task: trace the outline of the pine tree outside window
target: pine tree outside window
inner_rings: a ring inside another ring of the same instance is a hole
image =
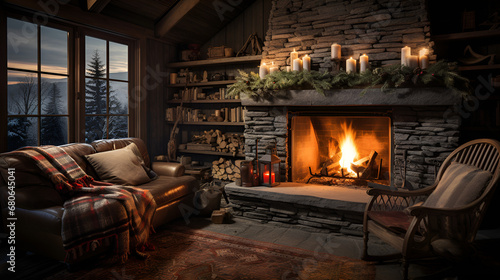
[[[85,36],[85,106],[84,110],[85,120],[85,141],[88,143],[98,139],[117,138],[127,137],[129,128],[128,94],[129,90],[129,76],[128,65],[129,50],[128,45],[89,36]]]

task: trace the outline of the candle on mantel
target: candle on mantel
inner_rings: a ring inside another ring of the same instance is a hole
[[[275,72],[279,70],[278,66],[275,66],[273,61],[272,64],[269,69],[269,73],[271,73]]]
[[[298,58],[298,51],[297,53],[295,49],[294,48],[293,52],[290,53],[290,58],[292,64],[294,60]]]
[[[419,55],[420,67],[421,69],[425,69],[427,68],[429,64],[429,60],[428,53],[429,53],[428,49],[424,48],[421,51],[420,49]]]
[[[407,46],[405,46],[405,47],[401,49],[401,65],[404,66],[408,66],[408,58],[411,54],[411,48]]]
[[[271,184],[275,183],[275,173],[273,172],[271,172],[271,182],[269,182],[270,173],[269,171],[265,171],[263,174],[263,183]]]
[[[306,71],[310,71],[311,69],[311,56],[310,58],[307,54],[303,57],[302,62],[303,60],[303,70]]]
[[[303,60],[301,60],[297,58],[293,60],[292,67],[292,71],[300,71],[301,67],[301,61]]]
[[[408,63],[407,66],[413,69],[418,67],[419,65],[418,60],[418,56],[416,55],[410,55],[410,57],[409,55],[407,59]]]
[[[292,67],[289,65],[287,65],[286,68],[286,72],[291,72],[292,71]]]
[[[260,65],[259,72],[260,79],[264,79],[267,74],[269,73],[269,69],[267,65],[265,64],[267,63],[263,63]]]
[[[369,63],[369,59],[367,55],[366,54],[362,54],[364,55],[360,56],[360,73],[366,71],[368,68]]]
[[[335,43],[331,45],[331,58],[334,59],[340,59],[341,57],[341,45]]]
[[[351,57],[352,58],[347,59],[346,62],[346,72],[349,73],[356,73],[356,60]]]

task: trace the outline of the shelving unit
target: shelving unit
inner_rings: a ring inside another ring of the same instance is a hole
[[[217,86],[228,85],[232,84],[236,82],[236,80],[221,80],[223,81],[218,81],[202,82],[196,83],[180,84],[171,84],[167,86],[169,87],[183,88],[186,87],[204,87]]]
[[[244,126],[244,122],[214,122],[201,121],[197,122],[179,122],[178,125],[194,125],[213,126]],[[172,121],[167,121],[167,124],[174,124],[174,122]]]
[[[232,155],[234,154],[229,153],[225,153],[213,151],[204,151],[196,150],[182,149],[178,149],[178,151],[179,153],[194,154],[213,155],[218,156],[229,157],[244,158],[245,156],[245,155],[240,153],[235,156]]]
[[[182,104],[183,108],[199,111],[206,115],[206,120],[217,110],[221,110],[241,107],[241,99],[215,99],[215,97],[220,90],[236,82],[236,79],[225,80],[217,80],[205,82],[194,82],[171,84],[167,86],[168,103],[166,105],[167,108],[177,108]],[[237,74],[237,69],[241,69],[245,71],[258,71],[257,65],[261,62],[262,55],[252,56],[234,57],[193,61],[175,62],[168,65],[172,72],[176,72],[180,69],[188,69],[188,71],[195,73],[200,78],[203,72],[207,70],[209,79],[213,73],[218,73],[224,76],[231,76],[227,73]],[[217,121],[179,121],[177,127],[179,130],[176,141],[180,144],[186,144],[191,141],[193,135],[199,135],[205,131],[214,130],[219,130],[223,133],[243,134],[245,124],[242,116],[236,121],[232,120],[219,122]],[[234,160],[244,158],[244,154],[240,152],[237,154],[208,150],[194,150],[177,148],[178,155],[185,155],[190,156],[194,160],[202,162],[211,162],[221,157]],[[182,96],[181,91],[185,88],[194,88],[201,89],[207,96],[203,99],[186,98],[186,96]],[[174,120],[166,120],[165,123],[172,129],[175,122]],[[173,98],[175,93],[177,93],[177,98]]]

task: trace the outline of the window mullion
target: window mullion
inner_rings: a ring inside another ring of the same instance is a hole
[[[42,125],[41,118],[42,110],[41,106],[42,102],[42,94],[41,96],[42,89],[41,84],[42,86],[41,67],[41,28],[39,24],[37,26],[37,84],[38,108],[37,125],[38,123],[37,132],[37,141],[38,145],[41,145],[41,137],[42,137],[41,133]]]

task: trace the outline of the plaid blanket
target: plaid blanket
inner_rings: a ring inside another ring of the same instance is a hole
[[[11,152],[17,154],[29,157],[34,160],[36,165],[47,175],[55,185],[56,188],[59,192],[64,193],[70,192],[85,187],[90,187],[90,185],[93,181],[93,178],[87,175],[71,157],[62,149],[56,146],[42,146],[38,147],[27,147]]]
[[[86,251],[92,250],[101,245],[114,244],[116,253],[124,262],[130,253],[136,253],[138,248],[147,244],[152,219],[156,209],[156,202],[149,191],[129,186],[120,186],[96,181],[85,173],[71,157],[61,148],[54,146],[42,146],[40,147],[28,147],[13,152],[33,159],[38,167],[49,177],[59,191],[64,194],[72,194],[64,203],[65,210],[62,219],[62,232],[63,246],[67,253],[66,261],[74,261]]]
[[[101,245],[107,245],[111,242],[115,242],[116,252],[124,262],[130,253],[137,253],[137,249],[147,244],[152,219],[157,205],[150,192],[135,187],[111,185],[105,186],[94,185],[93,188],[82,187],[77,194],[63,204],[65,209],[62,219],[62,233],[63,245],[68,255],[66,261],[77,260],[84,252]]]

